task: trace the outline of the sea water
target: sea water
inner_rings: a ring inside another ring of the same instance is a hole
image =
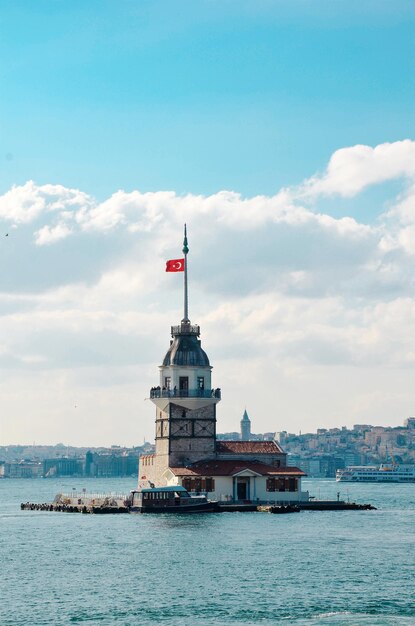
[[[273,515],[265,513],[228,513],[188,515],[88,515],[20,510],[20,502],[48,502],[59,492],[85,489],[89,492],[127,492],[135,486],[134,479],[72,479],[0,480],[0,562],[1,566],[0,609],[0,626],[84,624],[216,626],[292,624],[296,626],[394,626],[415,625],[414,579],[415,543],[415,485],[390,484],[380,485],[337,483],[333,480],[304,480],[302,485],[317,497],[335,499],[339,490],[341,499],[372,503],[378,511],[306,512],[287,515]]]

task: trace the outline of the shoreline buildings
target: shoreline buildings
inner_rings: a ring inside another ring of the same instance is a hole
[[[317,477],[335,477],[336,471],[351,465],[373,465],[394,462],[401,464],[415,464],[415,418],[411,417],[406,419],[404,425],[392,427],[384,426],[374,426],[366,424],[357,424],[350,428],[343,427],[326,429],[320,427],[316,433],[310,433],[298,434],[283,432],[276,433],[276,438],[288,453],[288,463],[300,467],[310,476]]]
[[[287,465],[292,465],[300,468],[310,477],[335,478],[336,470],[351,465],[371,465],[394,461],[400,464],[415,464],[415,417],[406,418],[403,426],[375,426],[367,424],[357,424],[350,428],[345,427],[324,429],[320,428],[313,432],[299,434],[284,432],[250,433],[249,441],[276,441],[287,455]],[[18,445],[0,446],[0,478],[37,478],[62,476],[119,477],[137,474],[139,456],[154,453],[154,444],[147,442],[143,445],[130,448],[115,446],[109,448],[77,447],[58,444],[53,446],[41,445]],[[243,441],[242,426],[245,420],[241,419],[241,431],[217,433],[216,437],[217,441]],[[80,463],[75,468],[71,462],[74,458]],[[250,418],[251,428],[254,422]],[[127,461],[126,456],[132,460]]]
[[[133,476],[137,476],[139,455],[155,448],[147,443],[142,446],[134,448],[123,448],[116,446],[109,448],[77,448],[73,447],[67,450],[62,446],[6,446],[0,449],[0,478],[51,478],[60,477],[111,478]]]
[[[183,485],[190,492],[207,492],[212,499],[240,501],[288,501],[308,499],[308,492],[301,492],[301,478],[306,474],[298,468],[287,465],[287,455],[276,441],[238,441],[218,439],[216,432],[217,415],[216,408],[221,399],[221,390],[212,385],[212,368],[208,357],[201,345],[199,326],[191,324],[188,313],[187,260],[188,247],[185,229],[183,253],[185,258],[167,262],[167,271],[184,271],[184,315],[179,325],[171,327],[171,342],[159,370],[159,384],[150,390],[150,398],[155,405],[156,417],[155,454],[140,456],[139,467],[139,487]],[[244,417],[244,435],[250,435],[249,420],[247,413]]]

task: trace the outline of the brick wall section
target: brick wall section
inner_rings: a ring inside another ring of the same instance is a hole
[[[213,458],[215,453],[215,422],[216,418],[215,405],[210,405],[200,408],[191,410],[183,408],[172,403],[170,407],[170,445],[169,466],[181,466],[201,460]]]

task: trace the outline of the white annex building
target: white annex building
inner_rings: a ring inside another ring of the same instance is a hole
[[[171,342],[161,366],[159,384],[150,390],[150,397],[156,408],[155,454],[140,456],[139,471],[139,487],[145,487],[152,483],[156,486],[182,485],[190,492],[207,492],[209,499],[233,501],[274,502],[294,502],[308,499],[308,492],[301,492],[301,477],[305,475],[299,468],[287,466],[285,453],[276,441],[236,441],[216,440],[216,408],[221,398],[221,390],[212,386],[212,368],[207,355],[201,346],[199,325],[192,325],[188,317],[187,274],[187,239],[185,230],[184,248],[184,316],[180,324],[171,328]]]

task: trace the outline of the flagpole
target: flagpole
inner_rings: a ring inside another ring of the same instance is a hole
[[[187,237],[187,229],[185,223],[184,228],[184,239],[183,243],[184,263],[184,317],[183,322],[187,323],[189,322],[188,313],[188,283],[187,260],[187,255],[189,250],[188,246]]]

